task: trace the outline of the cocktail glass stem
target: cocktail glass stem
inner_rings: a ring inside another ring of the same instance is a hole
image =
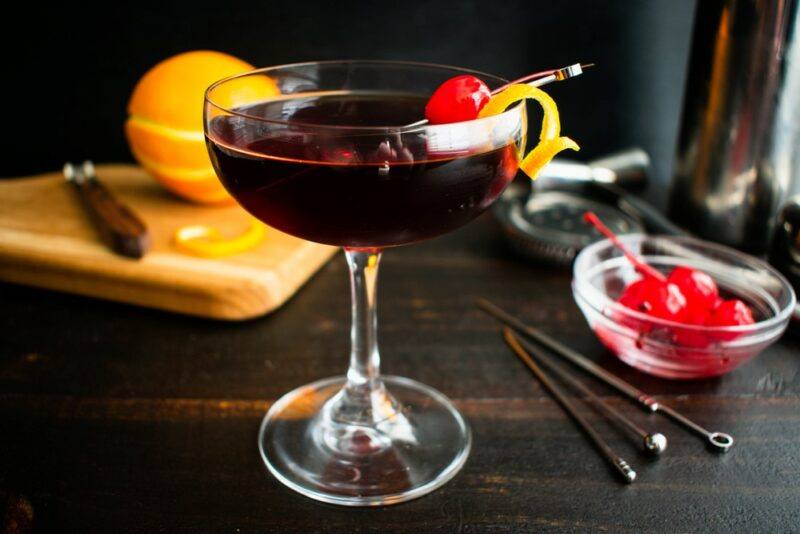
[[[374,389],[380,380],[380,359],[377,340],[377,304],[376,299],[378,270],[382,252],[349,249],[345,251],[350,277],[352,306],[351,351],[346,388],[354,395],[360,396]]]
[[[352,305],[351,346],[350,363],[345,383],[340,393],[330,399],[321,414],[325,435],[322,439],[333,449],[345,453],[374,451],[383,448],[386,440],[378,436],[390,426],[397,424],[408,424],[407,420],[401,416],[399,404],[387,391],[380,375],[380,359],[377,341],[377,278],[381,252],[376,250],[347,249],[345,253],[350,273]]]

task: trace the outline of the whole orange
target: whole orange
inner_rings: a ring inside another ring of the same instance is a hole
[[[184,198],[203,203],[230,202],[231,198],[217,179],[206,149],[203,128],[203,99],[206,88],[217,80],[254,69],[251,65],[230,55],[213,51],[193,51],[176,55],[161,62],[148,71],[136,85],[128,105],[128,118],[125,124],[126,137],[134,157],[150,174],[172,192]],[[257,76],[248,89],[264,99],[280,93],[272,80],[264,76]]]

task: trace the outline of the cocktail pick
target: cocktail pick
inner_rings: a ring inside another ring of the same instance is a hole
[[[567,398],[534,361],[531,356],[520,344],[518,340],[509,327],[505,327],[502,332],[506,342],[515,354],[519,357],[566,412],[586,434],[605,459],[621,476],[625,482],[632,483],[636,478],[636,474],[629,464],[615,453],[605,441],[575,408]]]
[[[523,339],[517,339],[521,346],[526,349],[531,356],[575,390],[581,393],[591,403],[608,419],[613,423],[639,438],[644,452],[655,455],[661,454],[667,448],[667,438],[659,432],[647,432],[619,411],[610,406],[581,382],[541,353],[537,353],[537,349]]]
[[[557,69],[543,71],[528,75],[524,77],[497,88],[491,94],[497,94],[511,85],[519,83],[525,83],[533,87],[539,87],[553,82],[566,80],[581,75],[584,69],[594,66],[594,63],[588,63],[584,64],[576,63],[571,65]],[[422,119],[422,120],[403,126],[403,128],[408,128],[428,125],[428,119]]]
[[[662,413],[696,434],[704,438],[715,452],[727,452],[734,443],[733,437],[726,433],[709,431],[668,406],[664,405],[634,386],[600,367],[585,357],[537,329],[527,325],[490,302],[484,299],[478,299],[476,305],[482,310],[504,324],[525,335],[550,350],[555,354],[569,361],[619,391],[649,412],[657,412]]]
[[[492,94],[497,94],[501,92],[511,85],[525,83],[533,87],[539,87],[557,81],[561,81],[581,75],[586,68],[594,67],[594,63],[577,63],[558,69],[543,71],[525,76],[492,90]]]

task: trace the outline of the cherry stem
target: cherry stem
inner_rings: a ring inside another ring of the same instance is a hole
[[[552,70],[547,70],[536,72],[517,79],[493,90],[490,94],[497,94],[512,85],[517,84],[526,83],[531,81],[535,79],[551,75],[557,71],[557,69],[550,69]]]
[[[646,277],[650,277],[665,283],[667,279],[664,274],[649,265],[641,258],[628,249],[608,227],[604,225],[594,212],[588,211],[583,214],[584,220],[590,224],[613,243],[625,256],[638,272]]]

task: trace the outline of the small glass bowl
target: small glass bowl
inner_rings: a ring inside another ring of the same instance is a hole
[[[600,241],[582,250],[574,262],[572,287],[574,297],[590,326],[602,343],[626,363],[646,373],[671,379],[692,379],[716,376],[729,372],[759,353],[779,338],[786,328],[796,301],[793,289],[780,273],[764,262],[730,248],[688,237],[651,236],[642,234],[620,235],[620,240],[655,268],[667,274],[676,266],[683,265],[705,272],[714,278],[724,299],[737,298],[749,305],[757,322],[751,325],[725,327],[695,326],[661,319],[633,310],[616,302],[627,284],[641,278],[620,251],[608,240]]]

